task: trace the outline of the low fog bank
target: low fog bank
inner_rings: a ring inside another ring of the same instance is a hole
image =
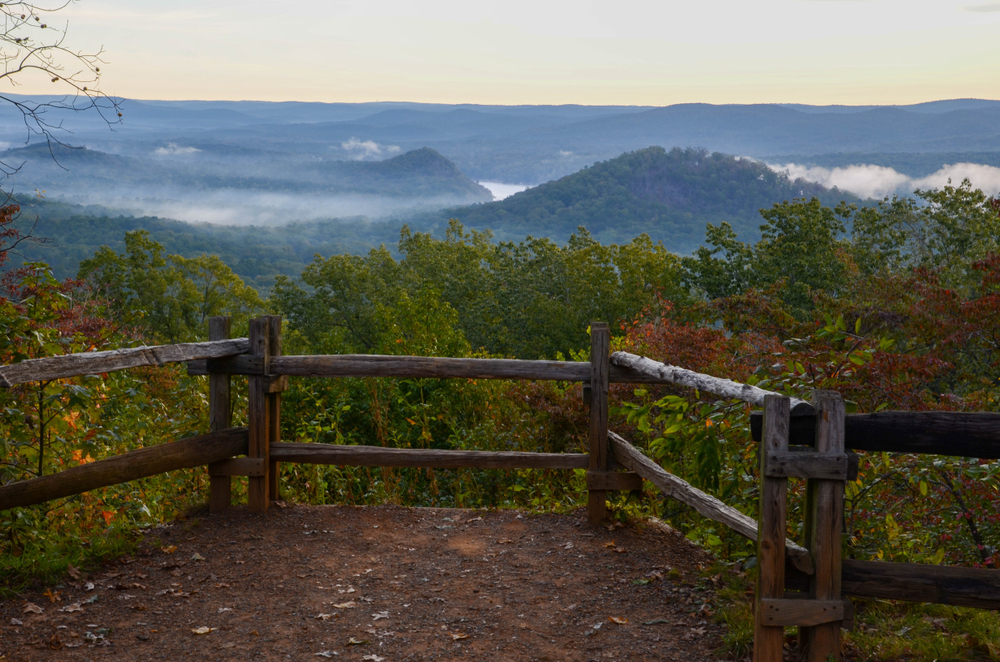
[[[295,194],[226,189],[198,192],[187,189],[145,191],[142,198],[123,192],[78,192],[53,195],[51,191],[45,195],[49,200],[82,205],[98,205],[130,215],[166,218],[188,222],[232,226],[281,226],[293,222],[358,217],[374,220],[399,220],[417,214],[468,204],[468,199],[450,196],[403,198],[362,194],[325,195]]]
[[[831,168],[790,163],[786,164],[767,163],[774,171],[787,173],[792,180],[800,178],[831,188],[836,187],[866,198],[881,198],[893,195],[910,195],[917,189],[939,189],[951,183],[957,187],[964,179],[969,179],[973,186],[992,196],[1000,193],[1000,167],[971,163],[958,163],[946,165],[935,172],[924,177],[911,177],[890,167],[867,164],[862,164]]]
[[[499,182],[483,181],[478,181],[477,183],[490,191],[493,197],[494,201],[499,201],[533,187],[528,185],[503,183]]]

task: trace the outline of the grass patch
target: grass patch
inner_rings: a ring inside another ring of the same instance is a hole
[[[63,579],[67,574],[70,565],[82,570],[94,569],[107,562],[134,553],[142,536],[139,530],[115,527],[108,529],[100,535],[83,540],[73,537],[67,537],[54,541],[32,541],[17,555],[8,553],[0,555],[0,597],[5,598],[15,597],[26,588],[33,585],[52,585]]]

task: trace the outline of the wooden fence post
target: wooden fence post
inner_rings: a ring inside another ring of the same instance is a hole
[[[608,471],[608,392],[610,365],[610,333],[608,323],[594,322],[591,325],[591,387],[589,421],[589,470],[603,472]],[[606,490],[588,490],[588,519],[591,524],[599,524],[605,520],[607,513]]]
[[[209,426],[211,432],[218,432],[231,427],[232,423],[231,392],[231,379],[229,373],[210,373],[209,378]],[[231,492],[232,476],[212,475],[212,465],[209,465],[210,481],[210,491],[209,506],[211,514],[221,512],[229,508],[231,504]],[[231,321],[228,316],[209,317],[209,341],[229,339]]]
[[[270,502],[269,463],[269,435],[270,431],[268,394],[270,377],[264,374],[249,376],[248,418],[249,436],[248,457],[263,459],[263,475],[250,476],[248,480],[248,500],[250,513],[265,514]],[[262,358],[265,373],[267,373],[271,347],[270,338],[271,325],[267,316],[250,319],[249,326],[250,355]]]
[[[268,445],[280,442],[280,432],[281,392],[287,382],[287,377],[272,377],[269,381],[269,386],[267,399],[268,409],[269,436]],[[270,357],[282,356],[281,316],[269,316],[270,336]],[[270,500],[276,500],[280,498],[279,469],[277,461],[269,461],[268,477],[269,481],[268,494]]]
[[[812,553],[815,571],[810,580],[810,599],[834,601],[841,599],[841,535],[843,524],[843,502],[845,482],[841,480],[809,479],[807,485],[805,543]],[[845,449],[845,404],[837,391],[815,390],[812,399],[816,413],[816,453],[821,454],[843,454]],[[800,628],[800,646],[807,662],[826,662],[831,659],[837,661],[841,660],[841,620]]]
[[[755,625],[753,661],[758,662],[779,662],[783,661],[784,626],[765,626],[763,618],[762,599],[782,599],[784,595],[785,545],[787,513],[787,489],[788,479],[784,477],[767,477],[765,468],[768,452],[778,452],[787,451],[790,425],[790,398],[778,395],[767,395],[764,401],[764,416],[759,468],[759,483],[760,487],[757,562],[758,569],[754,609]]]

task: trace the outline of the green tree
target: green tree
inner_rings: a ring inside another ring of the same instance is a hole
[[[234,319],[234,329],[242,328],[248,318],[264,310],[264,304],[255,290],[247,286],[218,257],[204,255],[197,258],[164,255],[163,245],[151,239],[145,229],[127,233],[125,237],[125,252],[120,254],[103,245],[93,257],[81,262],[78,277],[88,282],[109,302],[114,319],[123,325],[141,328],[154,337],[168,343],[204,340],[207,334],[207,318],[216,315],[231,315]]]
[[[834,292],[843,282],[845,275],[845,243],[842,235],[855,210],[855,206],[842,203],[835,210],[822,205],[818,198],[786,201],[760,211],[765,223],[760,226],[761,238],[756,244],[751,245],[738,241],[732,229],[726,224],[716,227],[708,224],[707,241],[710,247],[702,247],[691,257],[681,259],[686,272],[686,282],[702,291],[711,299],[730,296],[781,282],[784,301],[802,313],[812,308],[812,292],[817,291]]]

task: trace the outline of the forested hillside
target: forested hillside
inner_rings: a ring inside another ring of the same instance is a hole
[[[562,241],[582,225],[601,242],[624,242],[644,233],[678,253],[692,252],[702,241],[706,223],[729,223],[742,239],[753,237],[760,224],[759,210],[779,201],[815,196],[827,205],[858,201],[854,195],[800,180],[793,181],[758,162],[695,149],[651,147],[596,164],[556,181],[540,185],[499,202],[445,210],[435,215],[439,218],[456,218],[469,227],[492,230],[499,238],[510,239],[527,235],[547,237]],[[414,219],[417,225],[432,215]]]
[[[600,243],[627,243],[643,233],[672,253],[690,253],[702,243],[706,224],[728,222],[742,239],[754,236],[760,224],[759,210],[779,201],[814,195],[829,205],[856,198],[847,193],[788,178],[759,163],[701,151],[654,147],[624,155],[498,202],[454,208],[394,221],[369,221],[366,217],[294,222],[281,227],[247,227],[184,223],[163,218],[123,216],[105,207],[82,207],[23,196],[21,227],[25,228],[39,218],[35,233],[51,240],[46,246],[24,245],[19,251],[25,260],[45,260],[60,279],[75,275],[79,263],[103,245],[121,251],[125,232],[144,229],[169,252],[192,258],[204,253],[218,254],[243,280],[264,291],[271,287],[277,275],[296,277],[315,254],[363,253],[382,244],[394,249],[404,221],[412,231],[428,232],[441,239],[453,217],[469,228],[491,231],[497,239],[521,241],[525,236],[546,237],[562,245],[582,226]],[[379,177],[392,177],[398,172],[420,172],[422,177],[451,176],[454,166],[429,150],[418,150],[387,161],[349,163],[356,173],[374,172]]]

